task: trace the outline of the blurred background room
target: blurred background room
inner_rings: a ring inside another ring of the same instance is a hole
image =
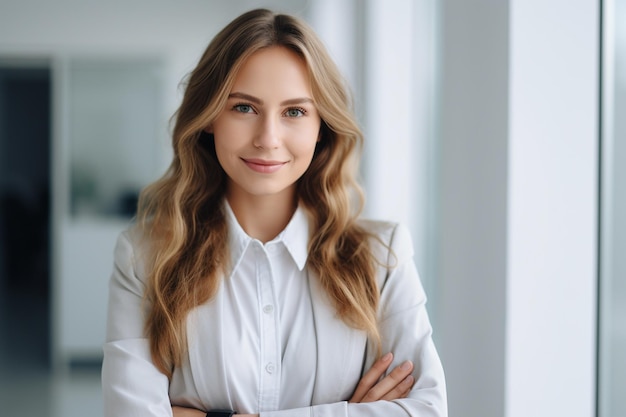
[[[169,122],[182,96],[181,83],[217,31],[241,12],[260,6],[301,16],[320,34],[353,90],[356,111],[366,137],[361,176],[367,196],[365,216],[404,222],[412,231],[418,268],[429,298],[428,308],[447,379],[450,417],[626,417],[626,211],[626,0],[106,0],[0,0],[0,416],[102,416],[100,377],[108,288],[116,236],[131,222],[139,190],[162,174],[170,161]]]

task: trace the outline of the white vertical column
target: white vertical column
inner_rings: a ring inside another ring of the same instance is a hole
[[[506,276],[507,135],[508,35],[508,2],[485,0],[447,0],[442,2],[440,12],[441,20],[439,150],[440,154],[439,225],[438,328],[440,335],[439,347],[447,379],[450,416],[500,417],[504,416]]]
[[[413,200],[412,191],[415,187],[413,167],[415,163],[415,138],[412,131],[415,117],[413,50],[413,2],[409,0],[392,0],[383,2],[374,0],[366,2],[365,19],[366,29],[364,36],[366,48],[365,55],[364,93],[366,98],[366,107],[364,124],[367,139],[366,150],[366,167],[365,178],[368,191],[367,214],[372,217],[390,219],[411,225],[413,216],[412,209]]]
[[[351,88],[355,96],[360,96],[362,69],[359,64],[362,60],[362,48],[360,34],[360,29],[362,8],[357,4],[357,0],[317,0],[310,3],[307,15],[311,25],[322,40]]]
[[[622,0],[606,0],[602,2],[603,22],[603,37],[602,94],[603,104],[602,119],[601,218],[601,246],[599,330],[600,337],[598,417],[606,417],[626,415],[626,402],[623,395],[624,386],[626,386],[626,342],[626,298],[626,259],[623,255],[626,251],[626,188],[623,183],[626,178],[626,133],[626,121],[623,116],[626,112],[626,3]]]
[[[589,417],[595,415],[595,339],[597,260],[598,145],[599,49],[599,2],[592,0],[511,0],[509,139],[507,311],[507,366],[506,417],[553,416]]]
[[[439,149],[437,127],[436,123],[439,85],[438,38],[438,0],[414,0],[412,4],[412,36],[413,40],[411,70],[412,76],[411,105],[411,131],[409,138],[413,147],[410,166],[413,186],[407,190],[410,196],[409,206],[410,214],[409,226],[412,232],[415,251],[415,258],[429,301],[428,307],[432,322],[435,328],[434,337],[438,341],[439,333],[437,329],[437,300],[438,296],[437,279],[438,272],[437,268],[438,216],[439,208],[437,199],[438,191]]]
[[[435,275],[435,211],[434,186],[436,174],[435,113],[436,96],[435,0],[345,1],[320,0],[311,3],[307,15],[313,27],[324,41],[353,90],[356,102],[356,110],[364,129],[366,146],[362,168],[367,196],[366,215],[374,218],[389,219],[403,222],[409,226],[413,234],[417,261],[430,296],[436,291],[432,282]]]
[[[441,179],[440,312],[439,329],[444,332],[440,346],[448,381],[451,414],[518,417],[562,415],[588,417],[594,415],[595,393],[595,345],[598,124],[598,5],[596,1],[534,0],[512,0],[508,2],[447,0],[441,8]]]

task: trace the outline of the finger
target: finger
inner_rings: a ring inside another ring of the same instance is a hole
[[[378,381],[382,375],[384,375],[392,361],[393,357],[393,353],[387,353],[374,363],[374,364],[365,374],[358,383],[356,390],[349,402],[360,402],[368,392]]]
[[[411,392],[412,386],[414,384],[414,380],[411,386],[411,388],[408,389],[399,395],[398,394],[397,398],[383,398],[383,400],[385,400],[392,401],[396,399],[400,399],[407,398]]]
[[[403,398],[407,397],[415,381],[413,376],[409,375],[395,387],[380,399],[389,401]]]
[[[405,361],[403,364],[393,369],[392,372],[370,389],[360,402],[368,402],[380,400],[397,386],[408,376],[409,376],[413,369],[413,365],[411,361]]]
[[[376,361],[372,367],[361,379],[358,384],[357,388],[349,402],[360,402],[370,389],[375,385],[382,375],[384,375],[392,361],[393,357],[393,353],[388,353]]]

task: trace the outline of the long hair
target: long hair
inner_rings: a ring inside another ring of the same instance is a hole
[[[351,326],[365,331],[380,345],[376,319],[379,296],[375,278],[375,263],[369,246],[370,234],[355,222],[363,207],[363,195],[355,179],[363,138],[352,112],[352,103],[343,79],[319,39],[307,25],[297,18],[259,9],[240,15],[215,36],[188,79],[183,100],[176,114],[172,138],[174,154],[170,167],[162,178],[145,188],[139,197],[138,226],[149,244],[146,330],[154,363],[163,372],[171,377],[174,368],[180,365],[187,348],[185,322],[190,311],[210,299],[216,292],[223,276],[227,272],[229,259],[226,218],[223,209],[227,178],[217,159],[212,135],[203,130],[216,119],[223,109],[239,69],[248,57],[257,51],[272,46],[281,46],[296,52],[306,64],[311,81],[313,98],[321,118],[320,138],[311,165],[297,182],[297,197],[312,221],[314,233],[309,243],[308,268],[315,273],[341,318]]]

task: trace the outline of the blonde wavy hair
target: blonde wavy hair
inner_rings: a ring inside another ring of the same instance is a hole
[[[311,219],[314,233],[309,243],[308,267],[319,280],[342,319],[350,326],[364,330],[380,346],[376,319],[379,297],[375,276],[376,265],[369,246],[370,234],[356,222],[363,205],[363,195],[356,181],[357,168],[363,137],[351,110],[352,104],[342,77],[315,33],[300,19],[258,8],[239,16],[215,36],[188,79],[183,100],[176,114],[173,132],[173,161],[163,177],[143,190],[139,200],[137,226],[149,243],[149,264],[146,297],[149,306],[146,325],[153,361],[162,372],[171,377],[175,367],[180,365],[187,348],[185,324],[188,313],[214,296],[229,265],[226,217],[223,208],[227,178],[216,157],[212,135],[203,130],[216,119],[223,109],[239,69],[248,57],[263,48],[281,46],[296,52],[306,63],[311,81],[313,98],[321,118],[320,138],[311,165],[297,183],[297,197]]]

